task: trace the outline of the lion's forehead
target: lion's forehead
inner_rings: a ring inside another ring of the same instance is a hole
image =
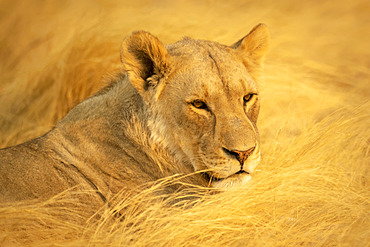
[[[249,93],[251,92],[256,93],[258,89],[257,85],[247,71],[241,60],[234,53],[232,49],[214,42],[202,42],[190,45],[176,49],[177,53],[176,57],[178,66],[176,71],[177,77],[176,82],[183,86],[184,89],[188,92],[195,92],[202,94],[206,97],[212,96],[243,94]],[[183,55],[179,55],[181,50]]]

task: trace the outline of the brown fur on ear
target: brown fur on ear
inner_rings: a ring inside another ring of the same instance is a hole
[[[269,47],[270,39],[270,35],[267,26],[261,23],[256,26],[244,37],[233,45],[232,44],[232,48],[236,49],[241,55],[244,63],[248,71],[253,72],[260,70],[264,57]]]
[[[155,86],[160,78],[164,77],[169,72],[169,55],[164,45],[160,42],[158,38],[147,32],[143,31],[136,31],[124,39],[121,48],[121,60],[125,71],[128,72],[131,84],[141,93],[145,92],[149,86]]]

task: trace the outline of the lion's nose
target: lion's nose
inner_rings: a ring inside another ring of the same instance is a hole
[[[236,158],[240,163],[240,164],[242,168],[245,161],[253,151],[256,148],[254,147],[251,148],[245,151],[233,150],[228,150],[224,148],[225,151],[231,155],[235,156]]]

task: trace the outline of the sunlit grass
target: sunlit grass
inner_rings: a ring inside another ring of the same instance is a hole
[[[368,1],[267,1],[139,1],[132,3],[121,1],[10,1],[2,0],[0,6],[0,145],[4,147],[25,141],[45,133],[75,105],[107,84],[111,75],[120,69],[119,50],[122,39],[132,31],[142,29],[149,31],[168,44],[187,36],[232,44],[246,34],[256,23],[263,22],[269,26],[271,33],[271,50],[266,59],[264,80],[260,82],[262,104],[259,125],[263,154],[262,162],[249,186],[239,190],[215,194],[193,187],[194,199],[171,207],[152,192],[170,181],[163,181],[135,196],[123,194],[113,198],[112,205],[93,212],[88,203],[76,205],[70,198],[60,195],[46,202],[28,202],[11,205],[3,205],[0,209],[0,246],[15,246],[219,246],[368,246],[370,237],[369,149],[370,139],[370,91],[369,76],[370,56],[368,27],[370,6]],[[168,200],[172,202],[184,194],[173,194]]]

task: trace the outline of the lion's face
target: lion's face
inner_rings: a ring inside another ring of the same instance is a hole
[[[177,145],[191,161],[195,170],[210,170],[205,173],[212,178],[212,185],[223,185],[248,181],[260,158],[259,145],[259,138],[256,123],[259,110],[258,92],[256,83],[250,76],[242,62],[234,53],[233,49],[221,46],[215,47],[209,42],[188,40],[172,49],[181,54],[191,51],[191,55],[177,57],[177,69],[169,79],[168,84],[162,91],[157,103],[163,111],[159,114],[166,119],[160,124],[170,124],[166,127],[167,135],[171,135],[172,145]],[[244,160],[238,156],[238,151],[245,154]],[[171,55],[171,48],[168,49]]]
[[[262,58],[253,56],[250,50],[246,58],[245,48],[243,43],[256,29],[232,47],[224,46],[214,42],[186,39],[164,48],[159,53],[163,60],[156,65],[155,59],[143,63],[153,67],[143,74],[141,67],[136,73],[142,73],[138,79],[133,72],[130,78],[135,87],[135,78],[142,86],[138,90],[142,95],[152,115],[149,119],[149,124],[154,140],[162,142],[182,160],[189,160],[193,166],[195,171],[204,171],[204,175],[209,179],[212,187],[224,188],[231,187],[246,183],[260,160],[259,136],[256,124],[259,111],[259,95],[254,73]],[[127,57],[123,49],[124,60],[133,58]],[[261,49],[261,43],[252,49]],[[142,78],[146,78],[144,84]]]

